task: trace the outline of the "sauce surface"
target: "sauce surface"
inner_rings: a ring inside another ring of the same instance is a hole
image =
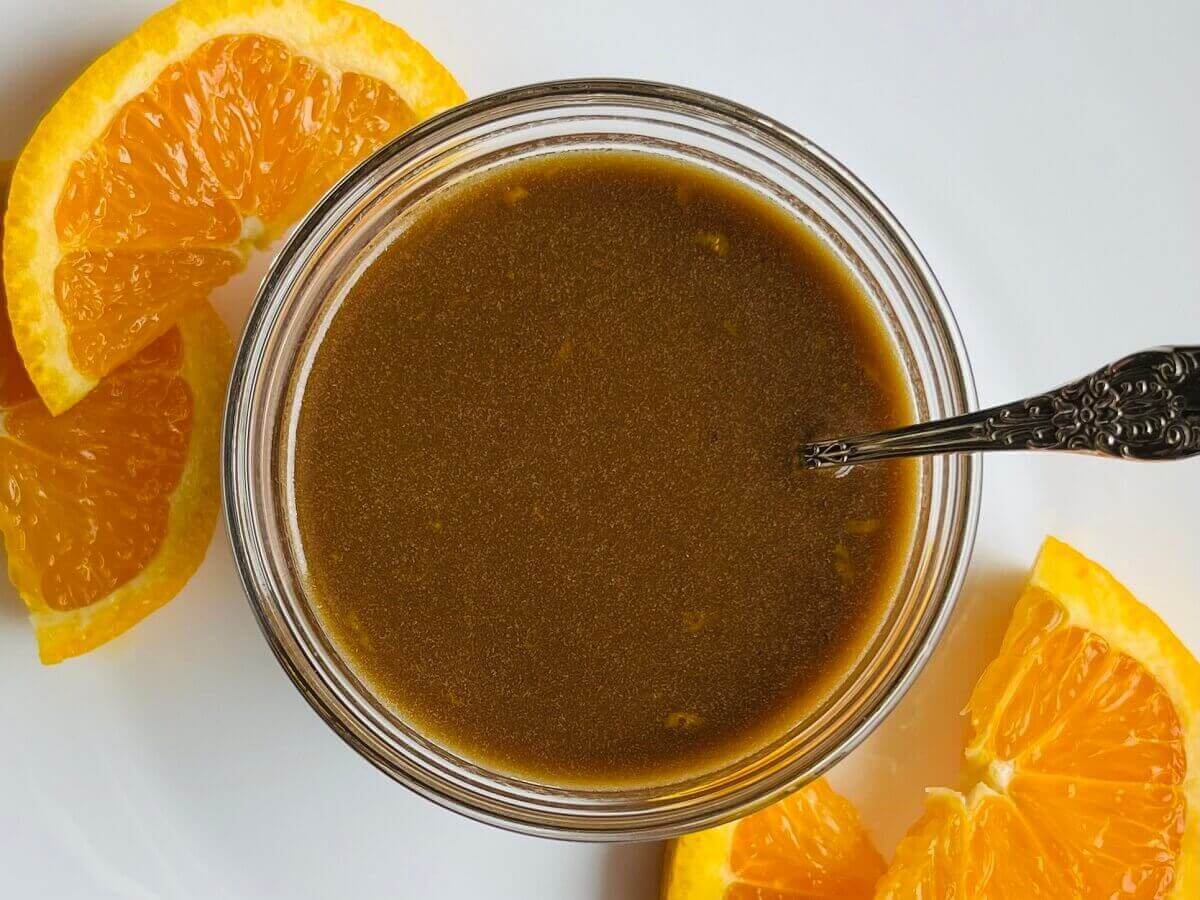
[[[910,542],[917,471],[908,461],[856,468],[844,479],[796,470],[793,452],[805,438],[895,426],[911,418],[907,388],[889,340],[850,274],[815,235],[748,189],[694,166],[627,152],[573,152],[502,167],[447,190],[420,208],[352,285],[311,354],[294,435],[293,505],[314,606],[338,649],[373,692],[426,735],[475,762],[546,783],[600,788],[667,781],[719,766],[779,735],[836,684],[887,605]]]

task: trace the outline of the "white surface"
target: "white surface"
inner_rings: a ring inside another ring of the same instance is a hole
[[[930,260],[960,318],[984,402],[1001,402],[1057,383],[1127,352],[1164,342],[1200,342],[1200,109],[1200,8],[1193,3],[931,4],[613,0],[587,4],[545,0],[378,0],[377,7],[428,44],[474,95],[529,81],[604,73],[674,81],[730,96],[795,126],[846,163],[888,203]],[[0,895],[16,897],[258,898],[399,897],[641,900],[655,896],[659,848],[575,846],[513,836],[451,815],[393,785],[346,748],[310,711],[271,658],[236,583],[224,533],[219,532],[200,573],[176,601],[116,643],[56,668],[39,667],[21,607],[6,585],[0,608]],[[987,460],[981,530],[969,583],[944,645],[901,707],[832,777],[861,804],[885,854],[919,807],[923,785],[954,782],[963,725],[955,713],[996,644],[1022,576],[1045,532],[1060,534],[1104,562],[1159,611],[1194,650],[1200,650],[1200,462],[1158,466],[1014,455]],[[153,2],[3,2],[0,44],[1,153],[13,155],[38,115],[88,59],[126,33],[157,5]],[[221,295],[228,320],[237,326],[253,282],[245,278]]]

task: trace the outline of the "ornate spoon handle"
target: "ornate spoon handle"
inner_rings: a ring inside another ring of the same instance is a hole
[[[1025,400],[951,418],[868,435],[806,444],[799,451],[805,468],[833,467],[892,458],[955,452],[1011,450],[1063,450],[1142,460],[1172,460],[1200,454],[1200,346],[1159,347],[1128,356],[1082,379]]]

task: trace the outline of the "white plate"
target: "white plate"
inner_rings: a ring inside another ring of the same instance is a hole
[[[727,95],[786,121],[842,159],[886,201],[923,249],[960,318],[985,403],[1008,400],[1083,373],[1124,353],[1163,342],[1200,342],[1200,122],[1194,96],[1200,77],[1200,6],[1163,3],[1144,8],[1083,2],[983,11],[980,5],[617,0],[585,4],[546,0],[380,0],[376,7],[427,43],[474,95],[528,81],[603,73],[672,81]],[[272,659],[241,596],[223,533],[218,533],[203,568],[180,597],[125,637],[78,661],[43,669],[15,595],[0,597],[0,895],[21,897],[254,898],[649,898],[655,895],[659,848],[576,846],[513,836],[453,816],[405,792],[361,761],[312,714]],[[923,785],[954,782],[964,724],[957,714],[982,666],[994,651],[1024,572],[1045,532],[1058,534],[1104,562],[1200,652],[1200,462],[1157,466],[1021,455],[987,460],[979,547],[960,609],[941,649],[897,713],[832,776],[861,806],[885,854],[920,807]],[[84,64],[135,26],[157,4],[131,1],[44,3],[2,0],[0,42],[1,151],[12,156],[42,110]],[[253,275],[221,291],[221,308],[236,327],[253,288]]]

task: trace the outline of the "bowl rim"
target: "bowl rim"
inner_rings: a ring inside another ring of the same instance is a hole
[[[301,220],[275,254],[259,286],[239,340],[228,385],[221,433],[222,508],[239,581],[268,645],[288,677],[324,722],[358,753],[398,783],[437,804],[472,819],[521,833],[564,839],[596,841],[655,840],[710,826],[744,815],[796,789],[793,781],[729,806],[698,824],[615,830],[576,829],[508,817],[451,796],[392,767],[328,709],[326,701],[312,690],[270,619],[251,574],[253,560],[240,524],[237,460],[239,404],[250,371],[253,342],[271,311],[271,303],[311,239],[329,220],[346,190],[399,158],[437,144],[432,139],[469,120],[532,103],[570,100],[668,103],[726,119],[783,152],[807,157],[822,166],[822,174],[854,198],[894,243],[932,303],[925,311],[934,317],[955,370],[946,373],[965,411],[978,408],[974,375],[958,323],[940,285],[920,250],[887,206],[861,180],[833,156],[792,128],[747,106],[710,93],[661,82],[618,78],[580,78],[534,83],[498,91],[467,102],[421,122],[364,159],[338,180]],[[873,699],[873,705],[806,774],[814,779],[847,756],[890,714],[915,681],[940,642],[958,601],[977,535],[982,489],[982,469],[979,454],[963,455],[957,493],[958,528],[949,534],[958,547],[946,556],[949,561],[940,603],[889,686]]]

